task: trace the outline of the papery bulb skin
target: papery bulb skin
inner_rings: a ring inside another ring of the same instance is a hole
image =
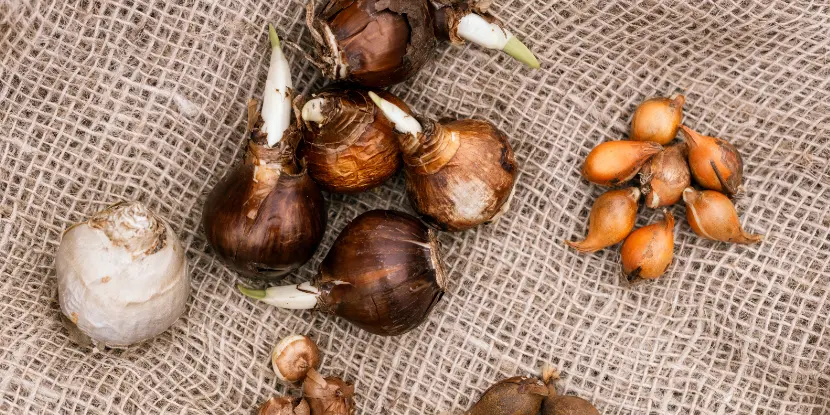
[[[600,412],[588,401],[579,397],[564,395],[560,395],[544,401],[541,415],[600,415]]]
[[[306,336],[300,335],[291,335],[280,341],[274,348],[271,355],[272,365],[277,376],[281,381],[289,383],[298,383],[303,381],[306,377],[309,371],[319,369],[321,361],[319,350],[315,342]]]
[[[707,239],[724,242],[742,244],[754,244],[762,241],[764,236],[745,232],[740,223],[738,215],[733,203],[728,197],[716,191],[707,190],[703,191],[697,191],[692,188],[687,188],[682,195],[686,205],[687,219],[691,227],[696,234]]]
[[[682,122],[685,96],[679,94],[669,98],[659,97],[650,99],[640,104],[633,115],[630,135],[630,139],[634,141],[649,141],[664,145],[670,143],[676,136]]]
[[[487,389],[477,403],[467,411],[464,415],[535,415],[539,413],[543,401],[549,392],[547,387],[540,379],[525,377],[513,377],[501,381]]]
[[[644,165],[640,172],[640,182],[642,192],[645,196],[646,207],[653,208],[665,207],[670,206],[680,201],[683,194],[683,190],[691,184],[691,175],[687,161],[688,148],[685,142],[667,147]]]
[[[665,220],[660,222],[637,229],[628,236],[622,246],[621,255],[623,272],[628,281],[633,283],[639,280],[645,280],[656,279],[663,275],[673,261],[674,245],[674,218],[669,211],[664,210]]]
[[[309,405],[311,415],[351,415],[355,414],[354,391],[355,386],[336,377],[329,377],[323,378],[318,375],[308,377],[303,384],[303,395]]]
[[[295,172],[283,167],[280,160],[267,148],[251,141],[246,162],[233,170],[220,181],[208,196],[203,212],[203,225],[207,239],[217,256],[228,266],[248,278],[264,281],[276,281],[303,265],[314,255],[325,232],[327,215],[324,198],[320,190],[304,169]]]
[[[309,405],[305,399],[299,398],[286,397],[273,397],[261,405],[257,411],[257,415],[309,415],[311,414]]]
[[[590,213],[588,235],[585,240],[578,242],[566,241],[566,244],[579,251],[585,253],[595,252],[623,241],[631,232],[635,226],[638,208],[638,201],[641,195],[638,188],[629,188],[609,191],[600,196],[595,202]]]
[[[593,183],[604,186],[616,186],[624,184],[634,178],[646,162],[653,156],[663,150],[662,146],[654,142],[624,141],[611,141],[602,143],[593,149],[586,158],[582,171],[582,176],[587,180]]]
[[[509,209],[509,202],[513,192],[519,169],[512,149],[506,137],[494,126],[488,122],[477,120],[459,120],[446,123],[424,122],[424,133],[401,135],[401,147],[404,158],[407,193],[414,209],[425,222],[437,229],[449,232],[461,232],[495,220]]]
[[[742,189],[743,177],[743,163],[741,155],[733,145],[722,139],[702,135],[682,125],[681,130],[689,147],[688,158],[691,173],[697,183],[706,189],[718,191],[732,197]]]
[[[317,44],[318,65],[326,77],[335,80],[344,80],[370,87],[382,88],[402,82],[413,76],[431,59],[436,43],[429,6],[424,0],[327,0],[315,8],[313,1],[308,4],[308,26]]]
[[[135,202],[122,202],[94,215],[87,221],[70,227],[63,235],[56,257],[56,270],[61,311],[68,321],[72,330],[77,329],[81,333],[70,333],[89,343],[113,347],[125,347],[148,340],[164,332],[183,314],[190,291],[190,282],[184,249],[175,233],[166,222],[143,205]]]
[[[437,235],[415,218],[399,212],[377,210],[364,213],[349,224],[341,233],[321,265],[318,277],[313,284],[321,291],[317,308],[341,317],[370,333],[386,336],[395,336],[403,334],[417,327],[424,321],[444,294],[445,276],[440,257]]]
[[[305,158],[309,174],[325,191],[352,194],[363,192],[382,185],[400,169],[402,165],[397,136],[390,121],[379,111],[370,98],[367,90],[352,86],[334,86],[326,89],[315,95],[312,104],[321,104],[317,112],[321,118],[319,122],[305,120],[305,138],[300,155]],[[390,93],[378,90],[378,94],[409,111],[405,104]]]

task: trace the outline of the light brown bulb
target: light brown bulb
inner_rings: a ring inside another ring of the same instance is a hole
[[[310,371],[309,375],[303,384],[303,395],[309,405],[311,415],[351,415],[355,413],[354,392],[354,385],[348,383],[337,377],[328,377],[324,378],[314,371]]]
[[[689,147],[688,159],[691,172],[694,178],[699,185],[707,189],[719,191],[731,197],[740,191],[742,183],[743,163],[741,155],[733,145],[722,139],[702,135],[682,125],[681,129]]]
[[[304,141],[299,154],[305,159],[309,174],[324,190],[339,193],[359,193],[380,186],[398,171],[403,164],[398,145],[398,139],[391,122],[379,111],[370,98],[367,90],[355,86],[336,85],[325,88],[306,103],[302,111],[305,130]],[[378,94],[409,113],[409,107],[387,91],[378,90]]]
[[[566,244],[579,251],[586,253],[595,252],[623,241],[631,232],[635,225],[639,199],[641,194],[639,189],[633,187],[625,189],[612,190],[605,193],[598,198],[592,207],[589,219],[589,228],[587,238],[580,242],[566,241]]]
[[[654,208],[670,206],[680,201],[684,190],[691,182],[691,176],[687,161],[687,146],[685,142],[664,148],[665,150],[653,157],[640,171],[641,192],[645,195],[645,204],[650,208]]]
[[[663,149],[661,145],[651,142],[625,141],[613,141],[600,144],[592,150],[586,159],[581,173],[585,179],[596,184],[606,186],[616,186],[631,180],[648,160]]]
[[[257,414],[260,415],[310,415],[310,409],[308,404],[303,398],[279,397],[273,397],[262,404],[259,408]]]
[[[318,347],[309,337],[300,335],[292,335],[285,338],[276,345],[272,352],[272,364],[275,372],[281,381],[292,383],[301,382],[305,379],[309,370],[320,368],[320,353]]]
[[[751,244],[759,242],[763,239],[762,235],[746,233],[741,226],[736,209],[730,199],[721,193],[714,191],[697,191],[692,188],[686,188],[683,194],[683,198],[686,205],[688,222],[695,233],[702,237],[713,240],[741,244]]]
[[[467,415],[511,415],[524,414],[533,415],[538,414],[543,400],[549,393],[546,385],[537,378],[519,377],[513,377],[501,381],[492,386],[485,392],[477,403],[464,414]]]
[[[630,139],[636,141],[650,141],[664,145],[669,143],[675,138],[682,121],[685,95],[679,94],[669,98],[659,97],[650,99],[642,103],[635,111],[632,120]]]
[[[633,282],[643,279],[656,279],[663,275],[672,262],[674,249],[674,218],[670,212],[664,209],[665,221],[643,227],[632,232],[623,244],[621,252],[623,271],[629,282]]]

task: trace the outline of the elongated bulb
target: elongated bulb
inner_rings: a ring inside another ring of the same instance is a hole
[[[503,28],[497,24],[489,22],[479,15],[474,13],[471,13],[460,19],[457,31],[458,36],[466,40],[479,45],[485,48],[502,51],[530,67],[536,69],[540,67],[539,61],[531,51],[508,30]]]
[[[416,135],[422,133],[423,129],[419,122],[413,117],[395,105],[379,96],[375,93],[370,91],[369,94],[371,98],[383,113],[394,125],[397,132],[404,134],[409,134]]]
[[[322,112],[322,109],[325,103],[325,98],[316,98],[307,102],[304,106],[302,110],[302,117],[305,121],[310,122],[322,123],[326,119]]]
[[[290,125],[292,108],[290,91],[293,86],[288,62],[281,48],[280,41],[273,26],[269,24],[269,33],[272,49],[268,76],[266,81],[261,114],[264,122],[262,129],[267,135],[268,145],[272,147],[280,142],[285,132]]]

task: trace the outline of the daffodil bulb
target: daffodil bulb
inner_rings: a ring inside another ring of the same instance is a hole
[[[188,268],[182,245],[173,230],[167,223],[141,204],[134,202],[124,202],[112,206],[65,231],[57,253],[56,270],[61,311],[71,324],[70,331],[77,329],[73,336],[79,335],[97,345],[116,347],[124,347],[153,338],[168,329],[184,312],[190,289]]]

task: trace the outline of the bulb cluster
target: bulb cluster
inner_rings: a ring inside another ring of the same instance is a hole
[[[598,411],[589,401],[573,395],[558,395],[554,384],[559,378],[558,372],[549,367],[545,367],[541,377],[528,377],[520,376],[504,379],[493,385],[484,392],[480,398],[464,415],[507,415],[524,414],[533,415],[541,413],[541,415],[599,415]]]
[[[595,147],[586,158],[581,175],[588,181],[601,186],[631,186],[632,179],[639,175],[639,180],[633,186],[609,191],[600,196],[591,209],[587,237],[581,242],[565,241],[568,245],[581,252],[594,252],[622,242],[621,257],[623,274],[629,282],[660,278],[672,263],[674,252],[674,217],[667,208],[681,201],[685,202],[688,222],[695,234],[708,239],[730,243],[749,244],[761,241],[762,236],[747,233],[742,228],[735,208],[730,198],[742,192],[743,162],[738,150],[725,140],[700,134],[682,124],[685,95],[677,94],[667,98],[661,97],[649,99],[638,106],[632,118],[629,140],[606,142]],[[645,205],[650,208],[664,208],[664,221],[634,230],[640,196],[645,197]],[[686,138],[683,142],[669,145],[679,132]],[[698,191],[692,186],[693,181],[705,190]]]

